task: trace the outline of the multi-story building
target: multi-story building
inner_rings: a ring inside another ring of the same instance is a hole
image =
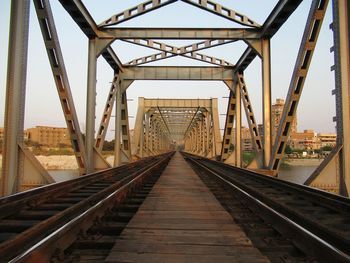
[[[241,137],[242,147],[242,151],[246,152],[250,152],[253,151],[253,148],[251,136],[249,129],[249,128],[243,126],[242,128],[241,126]],[[236,134],[235,129],[234,127],[233,132],[234,139]]]
[[[312,150],[319,149],[320,147],[320,143],[317,134],[312,130],[305,130],[302,132],[298,132],[292,133],[289,142],[291,148],[295,149],[308,150]]]
[[[282,116],[283,111],[285,103],[284,99],[278,98],[277,97],[276,101],[272,106],[271,111],[272,109],[271,115],[272,121],[271,119],[272,125],[272,135],[274,139],[276,135],[278,130],[278,129]],[[291,128],[291,134],[296,133],[297,133],[297,119],[295,115],[295,118],[292,123]]]
[[[329,146],[334,147],[336,144],[336,138],[337,138],[336,134],[332,133],[320,133],[317,135],[320,143],[320,147]]]
[[[45,146],[56,147],[60,145],[70,145],[70,141],[69,134],[67,128],[54,127],[40,126],[36,126],[35,128],[31,128],[27,129],[28,134],[28,138],[29,140],[40,144]]]
[[[4,128],[2,127],[0,127],[0,140],[1,142],[4,138]],[[23,132],[23,136],[25,141],[28,140],[28,134],[27,130],[24,130]]]

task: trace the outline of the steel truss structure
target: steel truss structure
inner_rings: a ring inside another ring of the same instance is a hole
[[[115,166],[131,161],[135,157],[140,158],[162,152],[177,144],[183,143],[186,151],[200,155],[218,159],[241,168],[241,122],[242,103],[246,115],[256,156],[249,168],[267,170],[277,176],[289,136],[292,122],[296,115],[298,105],[329,0],[313,0],[291,81],[282,118],[275,141],[272,141],[271,120],[271,57],[270,42],[274,35],[297,8],[303,0],[280,0],[261,26],[248,16],[210,0],[149,0],[110,17],[98,24],[94,20],[81,0],[58,0],[88,38],[88,74],[85,142],[81,133],[51,9],[49,0],[33,0],[69,134],[81,174],[91,173],[97,169],[109,168],[101,153],[114,105],[115,109]],[[12,194],[32,186],[49,183],[53,180],[23,144],[23,132],[28,42],[30,0],[13,1],[11,9],[10,34],[5,122],[3,169],[1,184],[2,195]],[[336,88],[334,92],[336,98],[337,146],[330,156],[308,180],[308,184],[346,195],[350,189],[350,144],[346,135],[350,133],[349,68],[349,4],[347,0],[333,0],[333,18],[334,45]],[[221,146],[216,101],[197,101],[196,107],[162,105],[163,100],[140,99],[133,142],[130,138],[126,89],[136,80],[202,80],[223,81],[230,90],[223,141]],[[118,27],[121,23],[179,1],[191,5],[241,25],[240,28],[142,28]],[[259,133],[252,105],[244,77],[244,71],[257,56],[261,59],[262,71],[262,93],[263,137]],[[101,55],[114,71],[112,83],[97,133],[95,138],[95,124],[96,78],[97,60]],[[117,40],[158,50],[155,54],[134,59],[123,64],[110,45]],[[201,53],[206,49],[227,44],[236,41],[244,41],[248,46],[236,63]],[[175,56],[180,56],[208,63],[208,67],[189,67],[145,66],[143,65]],[[190,45],[179,47],[163,43],[163,39],[189,39],[198,41]]]
[[[181,145],[183,145],[185,151],[209,158],[213,158],[219,155],[221,150],[221,138],[220,134],[218,106],[217,99],[147,99],[140,97],[139,102],[134,131],[132,147],[132,154],[137,158],[141,158],[157,154],[174,149]]]

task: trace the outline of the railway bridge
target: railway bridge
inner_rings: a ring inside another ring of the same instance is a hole
[[[11,7],[1,185],[0,212],[0,262],[271,262],[350,262],[350,144],[349,91],[350,83],[349,2],[345,0],[311,0],[308,14],[277,133],[272,137],[271,101],[271,40],[303,1],[299,0],[279,0],[262,25],[242,13],[211,0],[149,0],[116,14],[97,24],[82,0],[59,0],[60,4],[87,38],[88,46],[85,134],[81,130],[52,10],[49,0],[11,0]],[[335,102],[337,143],[333,150],[303,185],[287,182],[277,178],[305,84],[327,8],[332,8],[332,21],[334,63],[331,67],[335,75]],[[25,145],[23,136],[26,93],[29,21],[31,1],[34,6],[59,99],[80,174],[77,178],[57,183]],[[229,89],[225,125],[221,133],[217,99],[139,98],[134,130],[130,130],[127,91],[138,80],[153,80],[222,81]],[[232,28],[174,28],[124,27],[122,23],[177,2],[196,7],[232,22]],[[261,61],[261,80],[263,125],[259,130],[244,72],[256,58]],[[97,63],[99,57],[103,58],[114,72],[100,123],[96,123],[96,95]],[[112,46],[115,40],[152,49],[158,52],[122,63]],[[222,46],[242,40],[247,46],[236,63],[202,53],[206,49]],[[250,164],[242,164],[242,111],[245,113],[255,156]],[[115,140],[113,165],[106,161],[102,151],[113,112],[115,119]],[[203,62],[210,66],[160,66],[154,62],[178,56]],[[170,45],[168,40],[191,40],[195,42],[182,46]]]

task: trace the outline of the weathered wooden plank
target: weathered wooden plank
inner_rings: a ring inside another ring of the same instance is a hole
[[[232,217],[227,213],[209,190],[185,161],[180,154],[176,154],[173,158],[145,201],[118,238],[106,262],[150,262],[154,263],[161,262],[261,262],[269,262],[252,244],[240,227],[234,223]]]

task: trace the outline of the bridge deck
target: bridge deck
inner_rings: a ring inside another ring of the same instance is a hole
[[[252,244],[238,225],[234,223],[231,217],[224,209],[179,153],[176,154],[138,211],[118,238],[106,261],[113,262],[192,262],[269,262]]]

